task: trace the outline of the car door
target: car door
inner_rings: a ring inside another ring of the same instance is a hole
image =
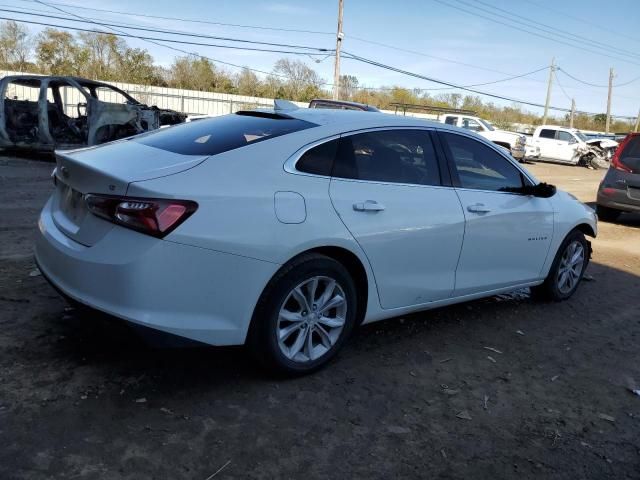
[[[541,129],[538,136],[535,140],[535,144],[540,147],[540,157],[547,159],[555,159],[557,154],[556,149],[557,145],[555,140],[556,134],[556,130],[550,129]]]
[[[444,150],[450,162],[451,175],[461,202],[466,220],[464,243],[456,273],[455,296],[461,296],[513,286],[540,279],[542,268],[548,253],[553,233],[554,215],[551,203],[548,199],[535,197],[510,191],[532,183],[509,159],[494,148],[475,138],[450,132],[440,132]]]
[[[462,245],[465,218],[455,190],[441,179],[441,168],[430,132],[423,129],[380,129],[341,136],[330,183],[330,196],[337,213],[369,259],[375,278],[382,308],[389,309],[421,304],[450,297],[454,288],[455,270]]]
[[[563,162],[572,163],[574,160],[577,144],[577,140],[572,133],[565,131],[558,130],[556,136],[556,159]]]

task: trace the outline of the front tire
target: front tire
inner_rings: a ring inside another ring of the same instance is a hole
[[[288,375],[307,374],[322,368],[337,354],[355,325],[357,304],[357,296],[355,284],[348,271],[342,264],[327,256],[316,254],[304,254],[283,267],[268,284],[256,307],[248,339],[249,346],[261,365],[273,372]]]
[[[583,233],[578,230],[573,230],[565,239],[558,250],[548,275],[544,283],[531,289],[535,297],[546,300],[561,301],[569,298],[575,293],[588,265],[590,256],[590,245]]]

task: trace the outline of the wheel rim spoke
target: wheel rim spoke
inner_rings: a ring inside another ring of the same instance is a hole
[[[309,304],[305,295],[302,291],[300,287],[296,287],[291,293],[293,297],[298,303],[303,311],[307,311],[311,309],[310,308]]]
[[[298,354],[305,344],[308,332],[308,328],[303,328],[299,330],[299,331],[295,341],[289,349],[287,356],[292,359]]]
[[[342,287],[335,279],[325,276],[315,276],[304,281],[291,290],[285,298],[278,315],[276,335],[279,347],[283,354],[289,359],[298,363],[302,363],[314,361],[320,358],[332,349],[340,337],[345,326],[348,304]]]
[[[339,295],[335,295],[334,297],[325,304],[318,309],[319,313],[324,313],[333,308],[336,308],[340,306],[345,303],[345,299],[341,296]]]
[[[322,316],[319,320],[318,323],[324,325],[331,328],[335,328],[343,326],[345,321],[344,318],[338,317],[331,318]]]
[[[323,345],[328,349],[332,346],[334,342],[328,332],[327,333],[321,325],[316,325],[315,330],[320,338]]]

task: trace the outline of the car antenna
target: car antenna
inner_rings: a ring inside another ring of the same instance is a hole
[[[275,99],[274,102],[274,110],[277,111],[296,110],[300,108],[299,107],[293,103],[293,102],[281,99]]]

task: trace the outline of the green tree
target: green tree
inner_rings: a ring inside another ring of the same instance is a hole
[[[43,73],[55,75],[80,75],[89,58],[88,51],[80,47],[73,36],[69,32],[46,28],[38,37],[36,48],[36,54],[37,64]]]

